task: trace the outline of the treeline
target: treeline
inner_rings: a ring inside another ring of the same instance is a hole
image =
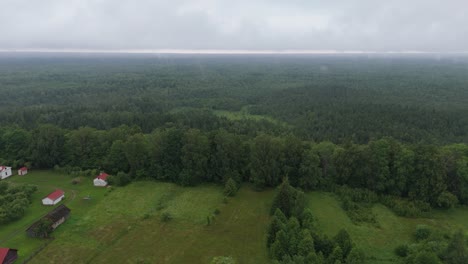
[[[33,193],[37,190],[37,186],[25,185],[17,185],[13,186],[5,182],[1,181],[0,184],[0,224],[4,224],[18,219],[22,217],[31,202],[31,197]]]
[[[263,133],[243,134],[227,131],[223,129],[203,130],[190,128],[170,127],[157,129],[145,135],[138,127],[123,126],[104,131],[86,127],[75,130],[66,130],[50,125],[42,125],[31,131],[15,127],[5,127],[0,130],[0,142],[3,147],[0,163],[18,167],[24,165],[40,168],[51,168],[55,166],[83,169],[99,169],[115,175],[119,172],[128,173],[132,179],[154,179],[175,182],[182,185],[194,185],[204,182],[223,183],[231,177],[238,183],[251,182],[259,189],[278,186],[286,175],[291,184],[304,190],[331,189],[338,185],[346,185],[352,188],[366,189],[380,195],[402,197],[429,204],[433,207],[448,208],[457,203],[468,204],[468,146],[463,144],[454,144],[441,147],[423,144],[405,145],[391,138],[374,140],[364,145],[349,143],[338,145],[328,142],[312,143],[291,135],[275,136]]]

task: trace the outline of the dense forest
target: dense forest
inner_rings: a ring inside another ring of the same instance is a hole
[[[239,111],[248,114],[259,114],[271,117],[290,125],[273,129],[292,133],[304,139],[318,141],[328,140],[338,144],[351,140],[356,143],[366,143],[370,140],[388,136],[407,143],[423,142],[432,144],[467,143],[468,119],[466,114],[468,106],[468,75],[468,58],[451,56],[409,55],[370,56],[366,55],[300,55],[254,55],[250,56],[204,55],[74,55],[16,55],[2,54],[0,62],[0,124],[14,124],[31,130],[41,123],[53,124],[64,129],[76,129],[82,126],[89,126],[98,129],[108,129],[122,125],[138,126],[145,134],[170,123],[191,122],[188,126],[195,126],[192,118],[205,120],[202,128],[226,128],[226,121],[207,114],[193,116],[193,109]],[[243,131],[254,125],[242,124]],[[270,133],[273,128],[269,125],[264,132]]]
[[[372,215],[364,204],[380,202],[402,216],[422,216],[432,208],[450,208],[460,204],[468,206],[468,58],[452,56],[439,57],[407,55],[280,56],[112,55],[14,55],[0,54],[0,164],[14,167],[51,168],[70,174],[87,174],[94,177],[101,170],[111,174],[111,184],[124,185],[134,180],[153,179],[191,186],[206,182],[224,184],[226,195],[233,195],[240,184],[250,181],[257,190],[281,185],[279,195],[283,192],[293,196],[309,190],[327,190],[336,192],[352,221],[373,223]],[[273,258],[283,263],[307,263],[319,259],[331,262],[363,259],[362,253],[352,249],[349,236],[344,230],[331,239],[322,237],[314,227],[308,211],[276,207],[272,209],[273,220],[267,245]],[[2,185],[2,200],[27,204],[32,189],[25,192]],[[281,245],[289,231],[297,238],[297,246]],[[21,216],[20,209],[14,216],[1,215],[0,223]],[[316,248],[313,254],[306,254],[312,246]],[[316,245],[309,241],[313,235]]]

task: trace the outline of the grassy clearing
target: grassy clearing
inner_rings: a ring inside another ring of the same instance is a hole
[[[248,108],[248,106],[245,106],[239,111],[215,110],[213,112],[216,116],[224,117],[231,120],[246,120],[244,119],[259,121],[259,120],[263,120],[279,125],[284,126],[288,126],[288,124],[280,121],[272,117],[264,115],[257,115],[249,113]]]
[[[241,189],[237,197],[229,199],[227,204],[223,203],[222,188],[218,186],[206,185],[193,188],[187,188],[168,183],[150,182],[136,182],[124,188],[118,188],[108,194],[102,202],[93,208],[84,217],[76,218],[66,223],[66,227],[56,233],[56,239],[44,250],[33,259],[32,263],[121,263],[125,259],[127,263],[208,263],[215,256],[231,256],[237,259],[239,263],[268,263],[264,239],[269,218],[268,211],[273,191],[255,192],[248,187]],[[221,210],[210,226],[206,226],[206,217],[214,213],[215,209]],[[174,218],[166,223],[161,222],[160,215],[166,212],[170,213]]]
[[[369,258],[369,263],[394,263],[399,259],[392,253],[395,247],[404,243],[410,243],[416,226],[422,224],[427,225],[444,232],[451,233],[460,228],[468,229],[468,208],[460,208],[447,211],[437,211],[433,212],[431,218],[406,218],[397,216],[385,206],[377,204],[372,208],[378,223],[377,225],[369,224],[354,224],[348,217],[334,194],[322,192],[308,193],[309,205],[318,221],[319,228],[329,236],[333,236],[342,228],[346,229],[350,234],[354,242],[365,251]]]

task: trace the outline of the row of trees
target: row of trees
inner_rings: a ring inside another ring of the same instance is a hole
[[[335,185],[347,185],[353,188],[365,188],[378,194],[404,197],[428,203],[435,207],[449,207],[458,201],[468,205],[468,145],[457,144],[440,147],[425,144],[405,145],[391,138],[377,139],[365,145],[349,143],[338,145],[328,142],[315,143],[301,140],[293,135],[275,136],[261,133],[255,136],[232,133],[222,129],[208,131],[176,127],[159,129],[144,135],[138,127],[123,126],[105,131],[84,127],[74,130],[66,130],[50,125],[43,125],[32,131],[14,127],[0,128],[0,142],[3,147],[1,163],[19,166],[25,164],[40,168],[51,168],[56,165],[82,169],[101,169],[113,174],[120,172],[128,173],[133,179],[149,178],[175,182],[184,185],[193,185],[203,182],[212,182],[223,183],[230,177],[238,183],[246,181],[253,182],[258,189],[277,186],[284,176],[288,177],[292,185],[307,190],[331,188]]]

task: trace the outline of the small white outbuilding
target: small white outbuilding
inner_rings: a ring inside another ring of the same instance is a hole
[[[27,167],[23,167],[19,169],[18,170],[18,175],[25,175],[29,172],[28,171]]]
[[[107,173],[103,172],[101,172],[94,180],[93,182],[95,187],[96,186],[104,187],[108,185],[107,179],[109,175]]]
[[[0,165],[0,179],[4,179],[10,177],[12,174],[11,167],[4,166]]]
[[[42,200],[43,205],[54,205],[60,202],[65,196],[65,194],[63,190],[57,189],[57,190],[51,193],[46,197],[43,199]]]

